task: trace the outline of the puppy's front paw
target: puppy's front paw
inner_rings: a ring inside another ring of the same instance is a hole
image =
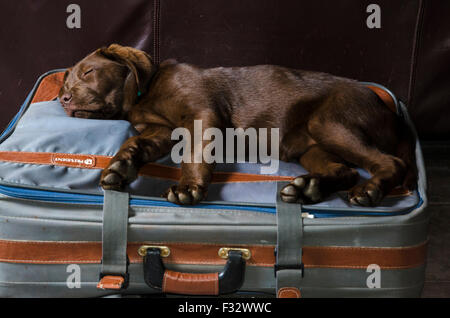
[[[183,205],[194,205],[205,198],[206,194],[205,190],[201,186],[197,185],[174,185],[169,188],[163,195],[168,201],[176,204]]]
[[[309,175],[304,175],[296,178],[290,183],[283,188],[280,193],[281,198],[284,202],[293,203],[316,203],[321,201],[323,197],[320,188],[320,178]]]
[[[368,181],[368,182],[358,185],[354,187],[349,191],[348,196],[350,203],[363,206],[376,206],[382,199],[384,195],[379,187],[374,183]]]
[[[124,160],[113,160],[108,167],[103,170],[100,180],[100,185],[106,190],[120,190],[133,181],[137,178],[137,170],[131,160]]]

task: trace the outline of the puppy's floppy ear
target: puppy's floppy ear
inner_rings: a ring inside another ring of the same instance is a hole
[[[65,73],[64,71],[63,81],[64,83],[67,78],[69,74],[70,70],[71,69],[66,69]]]
[[[130,72],[125,82],[125,89],[132,92],[135,96],[146,93],[151,79],[156,69],[151,57],[146,53],[140,50],[131,47],[127,47],[116,44],[111,44],[110,46],[98,49],[97,52],[106,57],[128,67]]]
[[[62,96],[63,95],[65,90],[65,86],[64,85],[67,79],[69,74],[71,71],[73,67],[69,67],[71,68],[67,68],[64,73],[60,89],[59,88],[58,96]]]
[[[63,76],[63,83],[65,82],[70,72],[72,71],[73,67],[70,67],[66,69]]]

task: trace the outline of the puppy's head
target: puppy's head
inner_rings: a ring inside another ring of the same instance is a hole
[[[144,52],[133,48],[113,44],[108,47],[100,48],[89,55],[65,72],[63,85],[59,93],[59,99],[66,113],[71,117],[105,119],[122,118],[129,109],[136,103],[138,96],[146,93],[155,68],[150,56]]]

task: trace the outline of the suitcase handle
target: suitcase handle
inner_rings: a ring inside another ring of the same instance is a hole
[[[237,250],[229,250],[227,261],[222,271],[214,273],[184,273],[167,270],[162,261],[160,248],[150,248],[146,250],[144,258],[144,279],[147,285],[155,289],[160,290],[165,293],[169,293],[195,295],[215,295],[232,293],[238,290],[242,285],[244,281],[245,271],[245,261],[241,251]]]

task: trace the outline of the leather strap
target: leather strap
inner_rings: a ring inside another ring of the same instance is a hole
[[[0,161],[8,162],[60,166],[88,169],[103,169],[107,167],[112,157],[106,156],[83,154],[52,153],[42,152],[28,152],[0,151]],[[290,176],[280,176],[230,172],[224,172],[216,171],[213,175],[212,183],[248,182],[280,181],[281,180],[289,181],[294,178]],[[173,167],[154,163],[147,163],[139,172],[139,174],[145,176],[178,181],[181,176],[181,169],[177,167]]]
[[[31,164],[60,166],[87,169],[103,169],[107,167],[112,157],[106,156],[83,154],[52,153],[42,152],[27,152],[5,151],[0,151],[0,161],[6,162]],[[267,175],[232,172],[226,172],[214,171],[211,183],[227,183],[250,182],[262,182],[285,181],[291,181],[294,177],[289,176]],[[149,177],[178,181],[181,176],[181,169],[177,167],[173,167],[155,163],[148,163],[139,171],[139,175]],[[402,196],[412,194],[409,190],[399,187],[391,190],[390,196]]]
[[[129,204],[129,193],[107,190],[106,189],[104,197],[103,216],[102,241],[102,263],[99,286],[114,286],[113,290],[118,288],[114,287],[120,282],[120,288],[124,287],[128,279],[127,235]],[[103,280],[107,276],[107,283]],[[120,276],[124,280],[119,280]],[[114,281],[113,285],[110,281]]]
[[[338,246],[334,247],[326,246],[303,246],[303,254],[302,259],[305,268],[345,268],[366,269],[369,264],[377,264],[382,269],[401,269],[418,267],[425,263],[427,251],[427,241],[417,245],[401,247],[364,247]],[[0,240],[0,262],[31,264],[101,264],[102,256],[102,242],[64,241],[50,241]],[[189,264],[224,265],[226,261],[217,255],[219,248],[230,245],[224,244],[189,243],[165,242],[152,242],[128,242],[127,253],[131,264],[142,263],[143,259],[138,253],[139,247],[143,245],[156,245],[167,246],[170,250],[170,255],[164,258],[164,262],[168,264]],[[251,258],[246,262],[247,266],[273,267],[275,264],[274,245],[232,245],[236,247],[247,248],[251,253]]]
[[[187,273],[183,273],[166,270],[164,275],[163,282],[162,291],[165,293],[186,294],[189,295],[219,295],[219,280],[218,273],[199,274]]]
[[[277,212],[277,243],[275,271],[276,281],[277,295],[280,295],[280,291],[288,287],[290,291],[295,289],[300,291],[302,280],[304,273],[304,266],[302,258],[303,248],[303,219],[301,215],[301,205],[297,204],[287,203],[281,200],[280,193],[281,189],[287,184],[283,182],[278,182],[277,187],[277,198],[276,202]]]
[[[287,203],[281,200],[279,193],[286,183],[282,182],[278,182],[277,185],[276,214],[277,218],[277,249],[276,256],[277,266],[284,267],[292,267],[301,266],[302,261],[303,220],[301,216],[301,205],[299,204]]]

